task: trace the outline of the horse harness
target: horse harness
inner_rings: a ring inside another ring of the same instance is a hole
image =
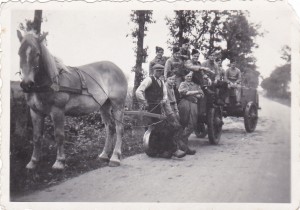
[[[68,87],[67,86],[63,86],[59,84],[59,80],[56,82],[51,83],[53,84],[40,86],[37,85],[33,86],[28,90],[22,90],[27,93],[38,92],[61,92],[77,94],[81,94],[88,93],[88,95],[89,95],[85,77],[83,74],[83,72],[76,67],[70,67],[68,68],[72,69],[78,74],[81,85],[81,89]],[[63,69],[61,69],[60,72],[61,75],[63,73]]]

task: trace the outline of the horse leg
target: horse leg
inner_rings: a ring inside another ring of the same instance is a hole
[[[64,131],[64,127],[65,115],[63,110],[59,108],[55,107],[52,110],[50,115],[52,119],[54,126],[54,133],[55,139],[57,143],[57,155],[56,160],[52,167],[54,169],[63,170],[64,168],[65,155],[64,150],[64,137],[65,139]]]
[[[104,161],[109,161],[109,155],[110,155],[112,151],[113,139],[115,131],[114,128],[111,116],[111,105],[109,104],[105,104],[101,107],[100,111],[102,119],[105,125],[106,133],[106,138],[104,147],[102,152],[98,157]]]
[[[32,156],[30,161],[26,166],[27,169],[35,169],[38,161],[39,161],[40,157],[41,149],[41,142],[43,134],[44,122],[44,118],[46,117],[42,115],[37,113],[31,109],[30,108],[30,112],[33,126],[33,142],[34,146]]]
[[[123,113],[120,109],[116,109],[112,111],[114,112],[113,113],[115,121],[117,138],[114,150],[109,163],[109,166],[115,167],[120,165],[121,152],[122,140],[123,126],[122,121],[123,117]]]

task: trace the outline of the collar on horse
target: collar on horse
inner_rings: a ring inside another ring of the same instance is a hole
[[[29,88],[31,89],[27,90],[22,90],[26,93],[32,93],[51,92],[61,92],[77,94],[82,94],[84,90],[87,90],[87,87],[85,78],[81,70],[80,70],[76,67],[69,67],[76,71],[77,75],[78,74],[81,84],[81,89],[68,87],[67,86],[63,86],[59,84],[59,79],[54,80],[54,77],[53,79],[52,84],[46,85],[35,85]],[[61,70],[60,74],[61,74],[63,70]],[[59,75],[55,76],[55,77],[59,77]]]

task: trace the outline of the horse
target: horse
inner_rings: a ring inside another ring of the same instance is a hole
[[[27,169],[35,169],[39,161],[41,154],[41,142],[43,135],[44,120],[46,116],[50,116],[54,125],[54,136],[57,143],[57,150],[56,161],[51,168],[61,170],[65,168],[64,133],[64,128],[65,116],[78,116],[88,114],[99,110],[105,126],[106,134],[105,144],[102,153],[98,155],[100,159],[109,162],[109,166],[120,166],[122,137],[123,127],[122,123],[125,100],[127,93],[127,80],[121,69],[116,65],[109,61],[101,61],[73,68],[64,66],[62,63],[58,63],[54,56],[50,53],[45,44],[46,33],[39,35],[32,33],[23,34],[17,29],[17,35],[20,42],[19,54],[22,79],[20,85],[25,95],[26,102],[29,107],[33,126],[33,151],[30,161],[26,166]],[[117,137],[114,145],[114,136],[115,132]]]

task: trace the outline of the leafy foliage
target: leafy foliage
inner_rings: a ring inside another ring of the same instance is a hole
[[[190,11],[181,10],[179,11],[175,11],[175,18],[166,18],[170,33],[171,38],[168,40],[169,45],[181,45],[183,38],[189,38],[192,46],[197,49],[198,49],[206,56],[214,52],[219,54],[222,60],[227,59],[237,61],[237,65],[243,72],[249,69],[255,70],[256,66],[255,64],[256,60],[252,54],[254,49],[258,47],[255,41],[255,37],[264,35],[258,31],[261,26],[249,23],[247,19],[248,13],[243,11],[229,10],[223,11],[211,10],[207,11],[203,10],[199,11],[198,10]]]
[[[282,47],[281,52],[282,56],[280,57],[287,62],[291,62],[291,48],[288,46],[286,45]]]
[[[42,14],[42,10],[35,10],[34,13],[34,20],[25,19],[25,24],[21,23],[19,25],[19,29],[25,32],[33,31],[36,34],[40,34],[41,32],[41,25],[44,20],[43,21]]]
[[[281,51],[282,55],[281,58],[287,62],[283,65],[278,67],[271,73],[270,77],[267,78],[263,80],[261,84],[262,88],[266,90],[267,91],[267,95],[272,97],[285,98],[290,99],[290,94],[289,85],[291,81],[291,62],[290,64],[291,58],[291,48],[288,46],[284,46]]]
[[[289,84],[291,80],[291,65],[292,64],[288,63],[282,66],[278,67],[271,73],[270,77],[267,78],[263,80],[261,84],[262,88],[266,90],[267,91],[267,95],[273,97],[286,98],[290,98]]]

